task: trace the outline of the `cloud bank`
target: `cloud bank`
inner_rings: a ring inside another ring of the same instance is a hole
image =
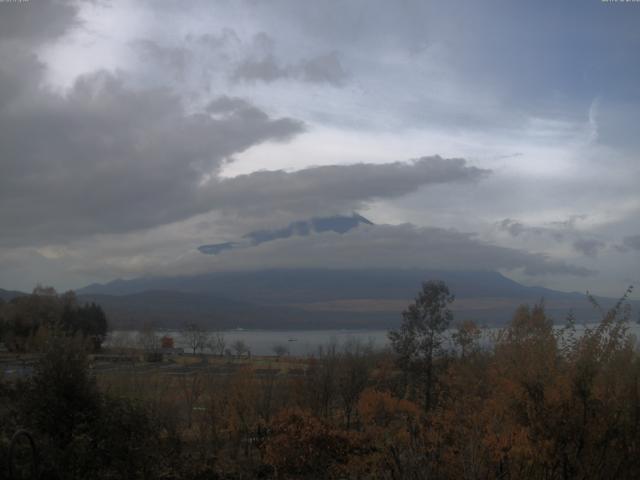
[[[176,271],[184,273],[197,273],[202,271],[273,268],[355,268],[360,269],[373,268],[417,268],[451,270],[520,270],[528,276],[560,275],[584,277],[594,274],[592,270],[552,259],[545,255],[488,244],[478,239],[472,234],[432,227],[419,227],[409,224],[397,225],[362,225],[343,234],[328,232],[302,237],[284,238],[237,250],[220,251],[216,256],[205,257],[197,252],[181,265],[175,265]]]

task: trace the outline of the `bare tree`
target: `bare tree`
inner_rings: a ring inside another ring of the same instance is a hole
[[[147,360],[158,361],[161,356],[161,342],[160,337],[157,333],[154,326],[149,323],[144,323],[142,330],[138,333],[137,340],[138,343],[143,349]]]
[[[336,341],[332,341],[328,345],[319,347],[316,354],[311,356],[305,379],[306,389],[310,408],[317,415],[328,419],[329,413],[337,395],[337,376],[339,360]]]
[[[196,371],[191,373],[187,373],[179,376],[179,384],[182,395],[185,401],[187,412],[187,426],[190,428],[192,424],[193,412],[196,403],[205,390],[205,378],[201,372]]]
[[[234,342],[231,346],[232,348],[235,352],[237,357],[240,357],[245,354],[249,352],[249,349],[247,345],[244,341],[239,339]]]
[[[371,342],[366,344],[355,338],[348,340],[344,346],[339,367],[337,387],[343,404],[345,417],[346,428],[349,429],[351,425],[352,415],[361,393],[367,385],[369,379],[370,367],[370,359],[373,349]]]
[[[288,349],[285,345],[279,344],[277,344],[273,346],[272,350],[278,358],[279,359],[283,356],[287,354],[288,354]]]
[[[114,331],[109,334],[108,338],[107,343],[110,349],[119,354],[123,354],[127,352],[130,348],[134,346],[134,341],[131,337],[130,332],[124,331]]]
[[[224,355],[226,347],[226,340],[224,334],[220,331],[215,331],[209,338],[208,348],[216,355],[221,357]]]
[[[183,329],[181,331],[181,336],[184,342],[192,351],[194,356],[199,350],[201,354],[206,345],[207,346],[209,338],[209,333],[196,323],[189,323],[184,325]]]

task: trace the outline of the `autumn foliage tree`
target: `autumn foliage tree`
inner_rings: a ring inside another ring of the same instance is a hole
[[[358,447],[357,437],[321,420],[309,412],[294,408],[284,410],[278,414],[271,423],[271,434],[264,446],[264,460],[274,468],[274,472],[277,478],[301,479],[343,478],[350,454]]]

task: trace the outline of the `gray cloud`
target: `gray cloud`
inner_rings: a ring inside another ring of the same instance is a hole
[[[342,64],[340,56],[336,50],[309,56],[301,56],[284,62],[275,48],[276,43],[273,37],[263,32],[258,33],[245,40],[241,39],[233,29],[225,28],[220,33],[188,34],[182,39],[165,42],[161,42],[147,38],[141,38],[131,41],[130,45],[142,60],[160,70],[162,76],[166,78],[166,70],[178,75],[181,80],[188,72],[197,77],[204,75],[210,79],[220,72],[234,83],[242,82],[251,84],[257,82],[271,83],[281,80],[295,80],[303,83],[331,85],[337,87],[344,85],[350,76]]]
[[[578,222],[585,220],[589,217],[584,214],[575,214],[570,216],[565,220],[549,222],[549,225],[553,228],[568,230],[573,230]]]
[[[584,220],[588,217],[585,215],[572,215],[566,220],[549,222],[542,226],[535,226],[527,225],[514,219],[506,218],[497,223],[499,229],[508,233],[513,237],[517,237],[521,235],[548,236],[559,242],[564,240],[566,237],[570,237],[578,235],[575,228],[576,223],[580,220]]]
[[[33,54],[20,48],[5,44],[0,42],[0,109],[15,101],[24,91],[32,91],[36,89],[44,72],[44,67]]]
[[[148,39],[139,39],[130,43],[134,49],[139,54],[142,59],[153,57],[160,67],[175,72],[178,79],[181,79],[189,63],[192,59],[191,55],[191,51],[186,48],[182,47],[165,46],[155,41]]]
[[[204,177],[216,175],[223,163],[233,155],[266,140],[286,140],[304,129],[300,122],[287,118],[273,119],[261,110],[245,102],[214,116],[206,113],[185,114],[179,98],[165,90],[134,90],[127,88],[122,80],[107,73],[98,73],[80,78],[64,96],[35,90],[0,111],[0,141],[4,174],[0,178],[0,221],[3,225],[3,242],[42,242],[81,234],[124,231],[172,222],[216,207],[209,200],[209,190],[201,187]]]
[[[421,228],[409,224],[399,225],[388,225],[362,226],[343,234],[331,232],[302,237],[292,237],[273,241],[236,251],[232,250],[221,252],[216,257],[208,257],[204,260],[196,256],[187,264],[175,267],[191,273],[190,269],[223,270],[301,267],[342,268],[424,268],[454,270],[521,270],[528,276],[554,275],[587,276],[596,273],[588,269],[552,259],[542,254],[533,254],[520,250],[487,244],[475,238],[473,234],[431,227]]]
[[[51,245],[84,235],[128,232],[176,222],[198,214],[216,210],[236,215],[256,213],[262,215],[283,213],[310,215],[349,212],[374,199],[398,197],[429,184],[477,180],[490,172],[466,165],[464,160],[427,157],[408,163],[372,164],[315,167],[291,173],[280,171],[261,171],[231,179],[220,179],[218,175],[222,166],[237,154],[261,142],[286,140],[303,131],[303,123],[289,118],[274,118],[243,98],[222,96],[209,103],[203,112],[186,113],[179,96],[164,88],[132,88],[120,77],[103,71],[82,76],[62,95],[40,87],[44,72],[43,65],[27,50],[17,53],[0,43],[0,56],[7,61],[0,64],[0,79],[14,79],[0,85],[0,146],[3,174],[0,178],[0,221],[3,226],[2,245]],[[301,64],[308,81],[327,81],[335,76],[336,58],[330,55]],[[136,47],[179,67],[184,59],[182,51],[167,49],[152,41],[140,41]],[[267,38],[255,37],[265,51],[273,48]],[[334,72],[323,78],[325,66]],[[232,35],[225,35],[219,42],[228,42]]]
[[[229,45],[237,45],[241,44],[241,41],[235,30],[229,28],[225,28],[218,34],[213,33],[195,34],[187,34],[185,38],[186,41],[191,44],[196,44],[215,50],[221,49]]]
[[[597,238],[589,237],[582,232],[576,229],[576,222],[587,219],[587,215],[572,215],[566,220],[549,222],[542,226],[534,226],[528,225],[513,219],[507,218],[497,223],[499,229],[508,233],[514,238],[522,236],[551,238],[557,242],[571,242],[571,247],[577,252],[588,257],[595,258],[601,251],[607,247],[607,243]]]
[[[326,83],[339,86],[345,83],[348,77],[347,73],[343,67],[336,52],[332,52],[325,55],[321,55],[301,62],[299,67],[301,78],[309,82],[316,83]]]
[[[268,83],[284,79],[294,79],[310,83],[327,84],[334,86],[341,86],[346,83],[348,76],[339,59],[337,51],[326,54],[304,59],[297,63],[286,65],[282,65],[273,54],[268,54],[260,58],[250,58],[243,61],[236,67],[232,75],[232,79],[248,82],[262,81]]]
[[[77,17],[77,7],[71,1],[55,0],[41,0],[37,1],[17,2],[8,1],[0,3],[0,40],[14,40],[22,42],[26,41],[34,43],[38,43],[61,35],[78,22]]]
[[[77,16],[77,6],[71,2],[60,0],[44,0],[36,2],[0,2],[0,110],[24,91],[36,88],[42,79],[45,69],[34,52],[43,43],[54,39],[60,36],[79,23]]]
[[[267,212],[285,211],[307,216],[350,212],[361,208],[364,203],[383,198],[396,198],[415,191],[423,186],[455,182],[470,182],[479,180],[490,174],[489,170],[469,166],[464,159],[444,159],[438,156],[424,157],[408,162],[397,162],[385,164],[371,164],[333,165],[313,167],[289,173],[282,171],[260,171],[227,179],[221,180],[211,194],[213,204],[230,211],[253,215],[263,215]]]
[[[581,238],[573,241],[573,248],[580,253],[587,256],[592,257],[596,257],[600,251],[607,245],[603,242],[595,239],[589,239]]]
[[[203,112],[186,114],[179,98],[166,89],[131,89],[121,78],[103,72],[81,77],[64,96],[39,89],[27,89],[7,107],[0,109],[0,140],[3,162],[3,174],[0,178],[0,221],[4,227],[2,241],[5,245],[54,243],[80,235],[123,232],[166,224],[213,210],[235,214],[269,214],[276,212],[309,215],[349,212],[374,199],[399,197],[425,185],[481,179],[490,171],[468,166],[464,160],[426,157],[408,163],[368,164],[314,167],[290,173],[282,171],[263,171],[228,179],[217,178],[220,168],[236,154],[262,142],[287,140],[304,129],[302,123],[288,118],[275,119],[246,100],[223,96],[211,102]]]
[[[516,237],[526,232],[532,231],[530,227],[526,227],[523,223],[517,221],[509,218],[505,218],[507,219],[502,220],[498,225],[501,230],[508,232],[511,236]],[[533,230],[534,234],[538,232],[537,228],[536,230]]]
[[[252,108],[251,104],[247,100],[237,97],[231,97],[224,95],[210,101],[206,107],[206,112],[213,114],[224,114],[246,110]]]
[[[585,288],[593,282],[591,270],[556,260],[543,254],[532,254],[523,250],[496,246],[480,241],[472,234],[437,228],[420,228],[410,224],[362,226],[343,234],[328,232],[302,237],[288,237],[237,250],[223,251],[214,256],[206,256],[190,248],[198,238],[187,224],[182,224],[162,227],[155,232],[146,231],[76,240],[59,247],[26,247],[4,251],[0,247],[0,284],[29,289],[38,280],[67,288],[76,287],[99,279],[105,281],[119,277],[127,278],[150,275],[178,275],[221,271],[252,270],[270,268],[421,268],[451,270],[500,270],[537,283],[556,278],[572,277],[572,283],[584,278]]]
[[[640,235],[631,235],[633,236],[628,236],[623,239],[623,246],[627,249],[635,250],[636,251],[640,251]]]
[[[232,76],[235,80],[252,81],[262,81],[267,83],[290,77],[292,73],[290,69],[279,65],[275,58],[271,55],[258,59],[249,59],[242,62],[235,70]]]

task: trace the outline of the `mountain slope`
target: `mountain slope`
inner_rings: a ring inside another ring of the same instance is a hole
[[[5,290],[0,288],[0,298],[4,301],[9,301],[14,298],[17,297],[27,295],[26,293],[17,291]]]
[[[542,297],[549,298],[584,297],[580,294],[559,292],[539,287],[526,287],[496,272],[486,271],[447,271],[416,269],[369,269],[365,270],[307,269],[274,269],[243,272],[219,272],[192,276],[170,277],[151,277],[128,280],[119,279],[105,284],[95,284],[79,289],[78,294],[99,293],[113,295],[133,294],[149,290],[172,290],[184,292],[212,293],[244,301],[272,304],[308,302],[354,298],[388,298],[405,299],[413,297],[424,280],[444,280],[458,297]]]
[[[402,311],[419,290],[421,282],[432,279],[445,281],[456,296],[453,306],[457,319],[472,319],[481,323],[503,324],[509,320],[517,306],[523,303],[532,304],[544,299],[547,310],[557,321],[562,321],[572,310],[580,322],[597,321],[597,314],[583,294],[561,292],[538,287],[526,287],[496,272],[462,272],[390,269],[384,270],[332,270],[308,269],[304,270],[269,270],[249,272],[223,272],[187,277],[159,278],[146,278],[114,281],[104,285],[93,285],[77,291],[85,298],[103,295],[102,300],[130,313],[130,320],[142,319],[144,311],[135,303],[142,299],[156,311],[164,310],[166,314],[158,316],[166,319],[193,317],[214,325],[220,319],[225,325],[232,324],[246,328],[323,328],[394,327],[399,323]],[[600,299],[605,307],[612,305],[613,299]],[[184,306],[187,301],[192,307]]]

